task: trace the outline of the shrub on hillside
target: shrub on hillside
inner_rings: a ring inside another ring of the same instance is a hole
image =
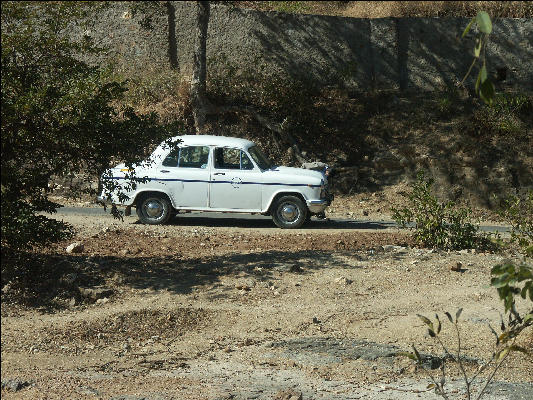
[[[529,257],[533,257],[533,190],[529,190],[527,194],[521,196],[517,195],[510,195],[506,198],[502,200],[501,207],[499,214],[507,223],[511,225],[511,241],[519,246],[522,253]]]
[[[408,194],[409,205],[401,209],[392,208],[394,220],[402,227],[408,227],[414,231],[414,238],[419,244],[434,248],[450,250],[455,250],[485,247],[489,244],[486,238],[478,233],[479,227],[472,222],[470,208],[458,208],[453,201],[441,202],[431,193],[432,179],[426,180],[424,172],[419,172],[416,180],[412,185],[412,192]]]

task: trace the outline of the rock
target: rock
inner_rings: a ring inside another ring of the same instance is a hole
[[[283,390],[278,392],[273,398],[273,400],[303,400],[303,396],[301,392],[296,391],[293,389],[289,389],[287,390]]]
[[[69,254],[74,253],[80,253],[84,250],[84,246],[83,243],[79,242],[75,242],[71,244],[66,248],[66,252]]]
[[[252,280],[248,280],[250,281],[241,282],[243,281],[235,283],[235,288],[239,290],[249,291],[255,286],[255,282]]]
[[[293,264],[292,266],[291,264],[289,271],[295,273],[299,273],[303,272],[303,269],[297,264]]]
[[[275,267],[275,271],[276,270],[280,272],[286,272],[299,273],[303,272],[303,269],[297,264],[287,264],[285,265],[280,265]]]
[[[30,385],[31,383],[27,381],[17,378],[13,378],[15,379],[2,379],[1,382],[1,389],[3,390],[15,392],[19,391]]]
[[[124,249],[120,250],[119,254],[122,256],[125,256],[130,254],[130,251],[127,249]]]
[[[386,245],[382,246],[384,251],[391,251],[400,252],[402,253],[407,251],[407,248],[403,246],[389,245]]]
[[[12,291],[12,289],[11,282],[7,283],[7,284],[3,286],[1,291],[3,295],[10,293],[8,292]]]
[[[80,287],[78,288],[82,297],[96,301],[96,300],[105,298],[109,297],[114,293],[112,289],[100,287],[90,288],[84,288]]]
[[[340,284],[349,285],[353,283],[353,281],[345,277],[340,277],[335,279],[335,282]]]
[[[95,389],[88,386],[81,386],[77,389],[80,394],[87,395],[100,396],[100,395],[99,391]]]
[[[96,299],[96,304],[98,305],[102,305],[107,303],[108,301],[109,303],[109,298],[105,297],[97,300]]]
[[[461,271],[462,263],[460,262],[452,262],[450,266],[450,270],[454,271],[459,272]]]

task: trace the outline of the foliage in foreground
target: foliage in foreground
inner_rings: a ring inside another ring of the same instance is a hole
[[[394,220],[402,227],[408,227],[414,231],[414,239],[421,245],[439,249],[454,250],[479,248],[487,245],[487,239],[478,233],[479,227],[471,222],[471,210],[467,208],[457,208],[453,201],[441,202],[431,193],[432,179],[426,180],[424,172],[419,172],[416,180],[412,185],[412,192],[407,195],[410,205],[401,209],[392,208]]]
[[[81,35],[75,40],[72,32],[83,32],[85,27],[79,21],[86,21],[102,4],[98,2],[3,2],[1,10],[1,86],[2,90],[1,111],[1,198],[2,247],[13,250],[28,249],[35,245],[44,245],[68,236],[69,230],[66,225],[39,214],[54,212],[59,206],[49,200],[52,177],[78,176],[82,174],[87,179],[71,186],[71,193],[77,195],[83,183],[88,183],[106,169],[113,160],[124,160],[129,166],[142,156],[146,148],[168,136],[168,132],[157,125],[156,114],[138,115],[130,108],[115,108],[126,90],[126,83],[108,80],[105,70],[90,65],[83,61],[84,56],[100,51],[87,36]]]
[[[454,319],[450,313],[446,312],[446,317],[453,326],[456,338],[456,350],[452,351],[446,344],[441,335],[442,323],[437,313],[434,321],[422,315],[417,314],[427,327],[429,336],[443,349],[444,353],[440,360],[440,377],[434,376],[423,368],[423,358],[414,345],[412,353],[405,353],[401,354],[414,360],[428,376],[432,383],[428,384],[428,389],[432,389],[439,395],[445,399],[449,399],[452,392],[447,390],[445,366],[446,361],[450,361],[456,364],[461,372],[464,381],[466,394],[468,399],[480,399],[486,392],[488,386],[511,353],[518,352],[528,355],[529,351],[515,342],[524,329],[533,325],[533,266],[529,265],[525,261],[518,265],[512,262],[508,261],[493,267],[491,285],[496,288],[503,303],[508,319],[507,325],[501,319],[499,335],[490,324],[488,326],[495,338],[493,352],[487,361],[479,366],[477,370],[470,376],[467,375],[466,360],[463,353],[465,348],[461,341],[461,336],[459,326],[459,318],[463,309],[457,311]],[[527,301],[530,309],[521,315],[517,309],[515,300],[518,295]],[[480,389],[476,392],[473,384],[484,374],[486,375],[485,380]]]

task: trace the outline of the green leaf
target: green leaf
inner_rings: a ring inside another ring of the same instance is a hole
[[[431,320],[424,316],[419,314],[416,315],[427,325],[431,328],[433,328],[433,324],[432,324]]]
[[[485,103],[489,105],[492,105],[494,99],[495,93],[495,89],[493,83],[488,80],[487,80],[481,84],[480,92],[480,96]]]
[[[481,84],[485,82],[486,81],[488,76],[486,66],[486,64],[484,63],[481,69],[479,74],[480,78],[480,80]]]
[[[474,17],[469,23],[465,29],[461,37],[462,38],[463,38],[467,35],[476,19],[476,17]]]
[[[479,58],[482,46],[482,41],[479,37],[476,41],[476,44],[474,48],[474,56],[477,58]]]
[[[453,323],[453,319],[450,313],[449,312],[445,312],[445,314],[451,323]]]
[[[479,11],[476,17],[476,22],[481,32],[482,32],[486,34],[490,34],[492,31],[492,24],[491,19],[487,12],[483,11]]]
[[[499,352],[498,355],[497,359],[498,363],[500,361],[509,353],[510,349],[511,348],[506,348]]]
[[[414,345],[412,346],[415,353],[416,358],[418,362],[421,362],[421,357],[419,353],[415,347]]]
[[[526,349],[520,346],[516,345],[513,345],[509,347],[510,352],[511,351],[517,351],[525,354],[529,354],[529,351]]]
[[[481,70],[478,74],[475,85],[475,90],[476,94],[479,94],[479,89],[481,82]]]
[[[505,272],[497,278],[492,278],[491,281],[491,285],[496,288],[500,288],[501,287],[506,286],[509,284],[510,278],[509,274],[506,272]]]
[[[436,385],[432,383],[428,385],[426,389],[431,389],[436,387]]]
[[[435,332],[431,329],[428,329],[428,333],[430,337],[434,337],[436,336]]]
[[[456,313],[456,322],[457,322],[461,314],[463,309],[461,308],[459,308]]]

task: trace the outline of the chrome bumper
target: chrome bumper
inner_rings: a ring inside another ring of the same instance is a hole
[[[105,205],[111,205],[112,203],[109,199],[104,197],[100,195],[98,195],[96,199],[96,203],[98,204]]]
[[[314,214],[323,212],[331,203],[332,202],[328,199],[325,199],[321,200],[308,200],[307,202],[307,206],[310,212]]]

